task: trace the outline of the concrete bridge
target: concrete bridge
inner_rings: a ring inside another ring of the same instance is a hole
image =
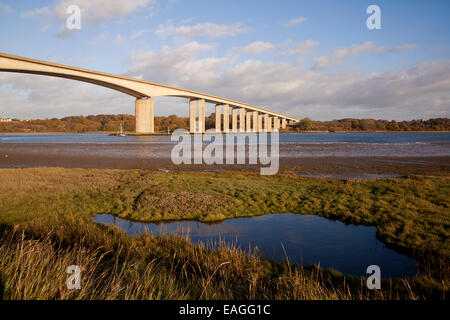
[[[0,52],[0,71],[35,74],[59,77],[91,83],[116,90],[135,97],[136,133],[154,133],[154,97],[165,96],[181,97],[189,100],[190,133],[198,132],[205,133],[205,103],[215,104],[216,126],[216,132],[270,132],[284,127],[300,120],[298,119],[256,106],[228,99],[162,84],[79,68],[7,54]],[[231,124],[230,121],[230,110],[231,112]]]

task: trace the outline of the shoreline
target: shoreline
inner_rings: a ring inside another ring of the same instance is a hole
[[[421,175],[450,176],[450,151],[448,143],[444,146],[436,144],[414,146],[406,145],[353,145],[345,147],[341,144],[317,144],[299,143],[293,144],[280,144],[279,155],[279,172],[290,172],[296,176],[308,178],[347,179],[364,179],[394,177],[401,177],[411,175]],[[65,168],[120,169],[144,169],[167,172],[178,172],[182,171],[199,172],[241,172],[246,171],[259,173],[261,168],[269,165],[255,164],[237,164],[236,160],[228,164],[224,160],[222,164],[187,164],[175,165],[171,159],[171,154],[174,144],[166,142],[149,142],[143,143],[138,142],[92,143],[69,143],[51,142],[47,143],[35,142],[20,143],[12,142],[4,143],[0,142],[0,168],[61,167]]]
[[[171,162],[170,152],[166,152],[164,145],[159,145],[153,148],[144,149],[139,145],[135,146],[126,144],[111,147],[111,145],[92,145],[27,144],[0,143],[0,168],[18,168],[51,167],[97,169],[143,169],[166,172],[178,172],[182,171],[219,173],[224,172],[248,172],[259,173],[261,167],[267,167],[261,165],[239,164],[216,164],[212,165],[200,164],[186,164],[176,165]],[[350,156],[305,156],[301,157],[283,156],[279,157],[279,172],[289,172],[300,177],[335,179],[364,179],[421,175],[450,176],[450,156]]]
[[[326,133],[334,134],[345,133],[450,133],[450,131],[333,131],[309,131],[293,132],[289,132],[281,131],[280,134],[293,134]],[[41,132],[0,132],[0,135],[28,135],[51,134],[111,134],[115,135],[117,132],[107,131],[80,132],[60,132],[45,131]],[[125,135],[132,136],[162,136],[171,134],[161,132],[159,133],[147,134],[143,134],[128,132],[124,132]],[[240,132],[229,132],[235,134]]]

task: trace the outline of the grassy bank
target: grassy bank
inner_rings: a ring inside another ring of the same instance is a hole
[[[0,221],[3,231],[0,246],[0,290],[6,298],[225,298],[277,298],[281,299],[320,298],[344,299],[357,298],[406,298],[443,297],[448,282],[449,232],[449,177],[412,177],[405,179],[393,179],[358,181],[303,179],[287,174],[271,177],[239,173],[208,174],[194,173],[158,173],[140,170],[94,170],[47,168],[30,169],[0,169]],[[130,237],[115,229],[98,226],[90,220],[97,213],[111,213],[124,218],[142,221],[155,221],[181,219],[196,219],[202,221],[214,221],[233,217],[293,211],[300,214],[315,214],[349,223],[376,225],[378,237],[387,244],[419,258],[429,264],[429,275],[385,283],[383,291],[367,292],[361,279],[344,278],[337,273],[268,261],[249,256],[234,248],[226,248],[210,251],[200,246],[195,246],[183,239],[172,237],[159,238],[150,236]],[[78,293],[65,292],[65,266],[76,263],[86,268],[85,287]],[[31,286],[29,277],[36,272],[48,275]]]
[[[177,237],[166,237],[160,238],[148,235],[133,238],[113,228],[106,229],[78,219],[68,218],[45,223],[39,222],[29,223],[25,229],[12,229],[2,224],[0,243],[0,297],[7,299],[212,299],[419,299],[427,298],[442,299],[446,296],[441,287],[426,277],[382,281],[382,290],[366,290],[364,279],[345,277],[336,272],[323,270],[316,267],[297,266],[260,259],[224,244],[212,251],[201,245],[193,245],[185,239]],[[80,266],[82,274],[81,290],[67,290],[65,268],[72,264]]]

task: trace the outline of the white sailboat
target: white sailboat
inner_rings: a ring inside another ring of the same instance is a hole
[[[117,136],[123,137],[127,136],[123,133],[123,126],[121,121],[120,125],[119,132],[118,130]]]

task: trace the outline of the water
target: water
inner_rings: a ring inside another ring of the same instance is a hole
[[[450,133],[443,132],[429,133],[336,133],[280,134],[280,158],[327,157],[418,157],[445,157],[450,156]],[[10,135],[0,135],[0,146],[15,145],[16,151],[25,152],[45,152],[49,154],[74,154],[120,156],[128,156],[132,155],[145,158],[170,158],[171,151],[175,143],[170,140],[170,136],[133,136],[119,137],[106,134],[14,134]]]
[[[301,263],[306,265],[317,264],[325,268],[333,268],[345,274],[358,276],[367,275],[366,270],[369,265],[378,265],[381,269],[382,277],[396,277],[410,275],[414,275],[416,271],[416,265],[413,259],[388,248],[380,241],[376,239],[376,227],[348,225],[338,221],[332,221],[322,217],[311,215],[288,214],[265,215],[255,217],[230,219],[214,224],[207,224],[194,221],[186,221],[156,224],[126,221],[108,214],[101,214],[94,217],[94,222],[110,225],[116,225],[131,235],[135,235],[150,232],[156,234],[188,234],[192,242],[214,243],[220,239],[233,243],[245,250],[252,246],[257,246],[263,256],[280,261],[286,261],[286,255],[292,263]]]
[[[134,143],[170,142],[170,138],[166,136],[130,136],[120,137],[102,133],[95,133],[91,134],[16,134],[0,135],[0,143],[61,143],[68,144],[66,143],[99,144],[111,144]]]
[[[296,133],[280,134],[280,143],[322,144],[333,143],[394,144],[439,143],[450,143],[450,132],[410,132],[408,133],[311,133],[303,134]],[[101,133],[93,134],[0,134],[0,143],[94,143],[98,144],[123,143],[175,143],[170,141],[170,136],[133,136],[119,137]]]

